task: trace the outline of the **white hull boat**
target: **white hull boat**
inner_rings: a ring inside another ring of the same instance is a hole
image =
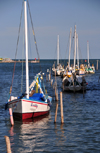
[[[10,109],[11,107],[12,109],[12,110],[14,118],[15,118],[23,120],[25,119],[32,118],[47,114],[48,112],[49,114],[50,108],[49,104],[46,99],[46,101],[39,100],[35,100],[36,96],[35,99],[33,95],[33,98],[29,98],[29,99],[25,98],[19,99],[21,98],[17,99],[16,99],[9,101],[8,105]],[[40,96],[38,95],[37,95],[38,97]]]
[[[26,90],[25,94],[23,94],[19,97],[15,97],[10,95],[10,97],[7,104],[9,108],[9,112],[11,110],[14,117],[22,120],[30,118],[32,118],[43,115],[49,113],[50,109],[50,105],[52,98],[53,97],[48,96],[46,91],[45,88],[43,89],[41,84],[43,84],[42,79],[43,81],[43,75],[40,73],[38,73],[33,81],[29,87],[29,77],[28,58],[28,37],[27,20],[27,3],[26,5],[27,0],[24,0],[24,10],[25,28],[25,40],[26,58]],[[38,89],[35,92],[34,88]],[[11,88],[12,90],[12,87]]]

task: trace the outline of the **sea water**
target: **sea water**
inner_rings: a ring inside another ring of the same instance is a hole
[[[9,116],[9,112],[5,110],[5,104],[9,97],[9,91],[12,84],[12,95],[16,96],[20,96],[21,92],[25,92],[25,64],[22,72],[22,63],[16,63],[16,68],[14,74],[14,78],[12,82],[14,63],[0,63],[0,153],[6,153],[6,144],[4,136],[9,136],[10,140],[12,153],[33,153],[37,152],[42,153],[63,153],[61,152],[70,153],[100,153],[100,62],[99,65],[99,69],[93,74],[87,74],[85,77],[88,84],[87,86],[87,90],[84,94],[82,93],[71,93],[63,92],[63,106],[64,120],[64,124],[61,124],[60,109],[60,103],[58,100],[58,112],[56,124],[54,124],[54,120],[55,114],[56,103],[54,95],[54,90],[49,81],[46,80],[47,69],[51,69],[54,62],[53,60],[41,60],[41,62],[36,64],[31,63],[29,64],[30,76],[30,84],[34,78],[35,74],[41,71],[44,73],[44,80],[48,94],[53,97],[51,109],[49,115],[39,118],[32,120],[27,120],[23,122],[15,120],[14,123],[14,127],[11,127]],[[56,77],[58,90],[58,96],[60,100],[60,91],[62,91],[61,84],[62,84],[62,80],[60,76]],[[96,60],[90,60],[91,64],[94,63],[96,68]],[[67,65],[66,60],[60,61]],[[51,76],[54,84],[55,77]],[[23,87],[21,84],[23,83]],[[22,80],[23,77],[23,81]]]

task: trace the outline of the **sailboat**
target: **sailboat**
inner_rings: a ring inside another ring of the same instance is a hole
[[[76,26],[75,24],[75,28],[74,41],[74,65],[71,77],[69,79],[67,76],[63,78],[62,83],[63,92],[64,91],[73,91],[71,92],[83,91],[84,90],[85,91],[86,90],[86,86],[87,84],[85,79],[84,76],[82,77],[78,75],[76,75]]]
[[[64,69],[60,63],[59,62],[59,34],[57,37],[57,67],[55,69],[55,64],[53,64],[52,70],[52,74],[55,75],[60,76],[60,75],[64,70]]]
[[[14,118],[17,118],[22,120],[30,118],[32,118],[47,114],[50,110],[50,106],[52,98],[53,97],[48,96],[44,88],[44,91],[43,92],[42,85],[43,75],[40,73],[38,73],[33,81],[29,87],[29,77],[28,58],[28,37],[27,20],[27,0],[24,0],[24,9],[25,31],[25,40],[26,58],[26,90],[25,94],[23,94],[19,97],[10,96],[10,99],[9,99],[7,104],[10,109],[11,107],[13,114]],[[36,91],[33,89],[36,88]],[[41,92],[38,92],[39,91]]]
[[[93,66],[90,66],[89,57],[89,42],[87,40],[87,51],[88,61],[88,65],[85,69],[86,73],[95,73],[95,68],[93,64],[91,65]]]
[[[68,64],[65,68],[64,72],[62,73],[61,78],[64,78],[66,75],[68,78],[71,77],[72,73],[72,67],[70,65],[70,60],[71,46],[71,40],[72,28],[70,28],[70,32],[69,41],[70,39],[69,44],[69,59]]]
[[[85,69],[83,64],[82,63],[79,68],[79,56],[78,45],[78,34],[76,34],[76,38],[77,50],[77,59],[76,72],[77,75],[85,75]]]

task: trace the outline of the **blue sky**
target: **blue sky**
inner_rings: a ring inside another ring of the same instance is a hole
[[[90,53],[90,58],[93,59],[100,59],[100,0],[29,0],[29,2],[34,28],[39,54],[41,59],[52,59],[56,58],[57,40],[57,35],[59,35],[60,43],[60,57],[61,59],[68,58],[68,46],[70,27],[72,28],[72,35],[74,35],[74,27],[76,23],[76,30],[78,34],[79,40],[79,54],[81,59],[86,59],[87,57],[87,40],[89,41]],[[18,31],[20,20],[21,11],[22,5],[22,1],[24,0],[0,0],[0,57],[4,57],[2,58],[8,57],[12,59],[16,58],[15,57],[15,54],[18,35]],[[28,18],[29,31],[29,51],[29,58],[37,58],[37,55],[34,43],[34,39],[32,35],[31,25],[30,22],[30,18]],[[23,29],[23,21],[24,17],[22,17],[22,23],[20,36],[18,49],[17,58],[20,59],[22,58],[23,42],[23,36],[24,38]],[[73,43],[71,54],[71,58],[73,58]]]

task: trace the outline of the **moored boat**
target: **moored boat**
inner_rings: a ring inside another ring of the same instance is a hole
[[[72,75],[69,79],[67,76],[62,80],[62,85],[63,91],[74,92],[82,92],[83,90],[86,91],[87,82],[86,81],[84,77],[85,76],[81,76],[81,77],[77,75],[73,74]]]
[[[11,96],[8,103],[8,107],[11,108],[12,108],[12,110],[14,118],[17,118],[23,120],[28,118],[32,118],[43,115],[49,113],[50,109],[50,105],[51,103],[52,97],[48,96],[45,92],[45,95],[41,87],[40,82],[41,82],[40,77],[42,75],[38,74],[37,75],[35,78],[35,79],[30,86],[29,98],[28,96],[28,99],[26,94],[23,94],[19,97],[17,97]],[[37,89],[38,87],[39,92],[37,92],[33,89],[36,88],[37,85]]]
[[[76,75],[76,25],[75,26],[75,30],[74,35],[75,33],[74,38],[74,67],[73,68],[71,77],[69,79],[67,76],[63,78],[62,83],[63,92],[64,91],[70,91],[74,92],[86,90],[86,86],[87,84],[85,79],[84,76],[80,75],[81,74]],[[80,72],[80,69],[77,69],[78,71],[77,72],[81,73]]]
[[[61,74],[64,70],[63,66],[59,63],[59,34],[57,37],[57,66],[56,68],[54,63],[52,69],[52,74],[58,76],[62,75]]]
[[[95,68],[93,63],[91,67],[90,65],[89,58],[89,42],[87,40],[87,49],[88,61],[88,67],[87,65],[85,69],[86,73],[90,73],[94,74],[95,72]]]
[[[24,0],[24,15],[25,23],[25,40],[26,58],[26,92],[20,96],[19,97],[11,96],[11,94],[9,100],[8,98],[8,103],[5,105],[9,107],[9,112],[12,111],[14,118],[17,118],[23,120],[28,118],[32,118],[36,117],[49,113],[50,109],[50,105],[51,103],[52,97],[48,96],[46,89],[45,91],[45,86],[42,87],[43,75],[44,74],[38,73],[33,81],[29,87],[29,74],[28,57],[28,37],[27,20],[27,0]],[[10,89],[10,95],[12,90],[12,85]],[[36,90],[33,89],[36,88]]]

